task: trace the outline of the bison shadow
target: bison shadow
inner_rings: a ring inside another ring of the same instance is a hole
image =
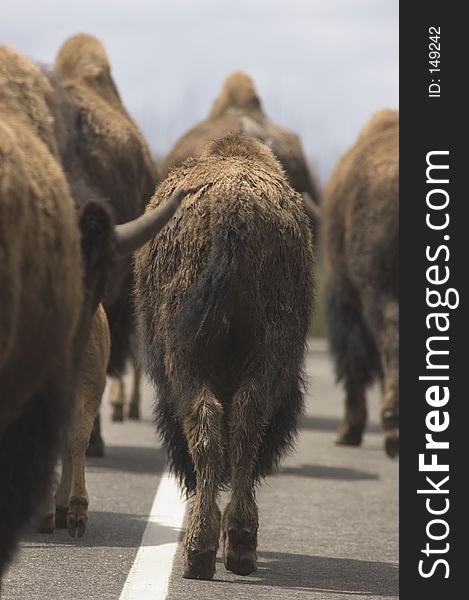
[[[398,584],[399,580],[398,565],[394,563],[343,558],[260,551],[257,571],[248,577],[240,577],[225,570],[219,552],[217,563],[217,571],[213,582],[198,582],[198,591],[202,593],[206,590],[216,598],[218,585],[225,586],[230,584],[320,593],[323,599],[341,594],[346,597],[365,596],[398,598]],[[30,533],[22,542],[21,547],[34,547],[45,544],[50,547],[112,547],[137,548],[141,545],[143,532],[147,524],[145,516],[118,513],[90,512],[90,528],[82,539],[72,540],[65,530],[59,530],[53,535],[43,535]],[[148,525],[155,530],[151,532],[152,537],[157,536],[158,545],[174,542],[176,532],[180,541],[184,532],[155,523]],[[172,593],[176,594],[195,584],[180,577],[181,545],[179,545],[171,578]],[[119,540],[110,539],[111,532],[115,532],[117,521],[121,535]]]
[[[381,596],[398,598],[399,571],[397,563],[392,563],[344,558],[300,555],[277,552],[259,552],[258,570],[247,579],[235,576],[228,581],[223,580],[224,584],[229,583],[297,590],[321,593],[321,598],[333,597],[337,594],[342,594],[346,597],[359,596]],[[217,569],[217,573],[223,573],[223,567],[221,563]]]
[[[177,528],[155,522],[149,522],[146,515],[90,510],[86,531],[83,537],[75,539],[71,538],[66,529],[56,529],[53,534],[44,534],[36,533],[31,527],[25,531],[21,539],[21,548],[36,548],[43,546],[50,548],[71,547],[94,548],[138,548],[146,543],[142,540],[145,529],[152,546],[159,546],[181,540],[183,533]]]
[[[309,429],[322,431],[335,432],[342,423],[342,419],[330,417],[324,417],[308,415],[302,418],[299,425],[299,429]],[[366,425],[365,433],[382,433],[382,428],[377,423],[371,422]]]
[[[86,457],[86,467],[87,473],[95,473],[101,470],[121,471],[129,473],[140,474],[157,475],[162,473],[166,466],[166,457],[164,451],[160,448],[156,447],[126,446],[107,445],[104,457],[97,458],[93,457]]]
[[[327,466],[311,464],[302,464],[304,465],[280,467],[277,471],[273,473],[273,476],[293,475],[294,476],[347,481],[374,480],[380,479],[377,474],[346,467]]]

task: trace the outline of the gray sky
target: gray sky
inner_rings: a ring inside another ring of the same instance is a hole
[[[79,2],[60,0],[0,0],[0,43],[10,43],[39,62],[51,63],[61,44],[70,35],[80,32],[95,34],[105,45],[112,64],[113,74],[127,108],[139,124],[156,154],[163,155],[188,128],[205,117],[226,75],[234,69],[243,69],[253,77],[267,114],[276,121],[300,134],[305,150],[323,182],[338,158],[354,140],[361,126],[377,108],[398,106],[398,0],[83,0]]]

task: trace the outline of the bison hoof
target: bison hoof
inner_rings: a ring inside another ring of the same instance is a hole
[[[70,536],[74,538],[79,538],[83,536],[85,532],[87,520],[87,514],[82,514],[68,513],[67,518],[67,528]]]
[[[399,455],[399,434],[395,432],[393,433],[386,433],[385,438],[384,445],[386,453],[390,458],[394,458]]]
[[[224,562],[226,569],[238,575],[247,576],[256,570],[256,551],[249,551],[238,553],[230,549],[225,556]]]
[[[82,537],[86,529],[87,517],[88,501],[86,497],[82,496],[74,496],[70,498],[70,505],[67,517],[67,528],[70,536],[76,538]]]
[[[360,446],[362,442],[362,439],[364,427],[363,425],[349,425],[345,424],[340,428],[339,428],[336,440],[336,444],[339,445]]]
[[[104,457],[105,453],[105,448],[103,440],[100,434],[95,434],[97,433],[92,432],[87,450],[86,451],[86,455],[92,457]]]
[[[53,534],[55,527],[55,516],[52,512],[51,514],[43,515],[38,518],[36,525],[36,529],[38,533],[42,533]]]
[[[225,568],[236,574],[244,576],[248,575],[256,570],[257,552],[256,553],[257,543],[257,530],[242,528],[229,527],[228,533],[224,532],[224,560]]]
[[[112,421],[115,422],[123,422],[124,420],[124,408],[122,404],[116,404],[114,405],[113,406],[112,417]]]
[[[211,549],[201,552],[189,551],[185,559],[183,575],[184,578],[206,580],[212,580],[215,573],[216,553],[216,549]]]
[[[58,528],[67,528],[67,521],[68,507],[62,507],[56,506],[55,521],[57,529]]]
[[[140,420],[140,416],[138,404],[137,406],[133,406],[132,403],[129,407],[128,418],[134,420]]]

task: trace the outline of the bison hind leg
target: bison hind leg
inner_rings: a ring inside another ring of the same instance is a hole
[[[367,306],[366,314],[370,316],[370,328],[373,329],[382,367],[382,386],[381,417],[385,440],[385,450],[388,456],[393,458],[399,454],[399,307],[397,298],[384,294],[375,298],[371,306]]]
[[[230,500],[225,510],[222,523],[225,567],[238,575],[248,575],[256,569],[257,553],[258,511],[255,494],[255,486],[259,479],[270,472],[288,450],[292,447],[303,404],[299,376],[288,394],[283,393],[284,387],[278,380],[273,383],[267,375],[269,370],[265,365],[259,365],[249,376],[245,377],[233,398],[229,426],[229,450],[231,477],[231,493]]]
[[[380,361],[376,346],[363,320],[358,296],[350,285],[329,282],[326,294],[326,315],[329,341],[336,368],[337,380],[343,382],[345,390],[345,403],[344,420],[339,428],[336,443],[341,444],[359,446],[361,442],[367,419],[367,412],[365,392],[367,388],[381,371]]]
[[[202,385],[198,391],[192,396],[183,419],[184,433],[197,476],[196,489],[188,520],[187,529],[184,540],[184,578],[211,580],[215,572],[216,555],[219,543],[221,514],[217,502],[218,493],[225,466],[225,430],[223,405],[208,387]]]

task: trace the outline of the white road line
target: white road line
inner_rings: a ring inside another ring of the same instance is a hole
[[[120,600],[162,600],[166,598],[174,557],[182,528],[185,511],[185,503],[182,499],[175,479],[165,470],[158,487],[143,536],[141,544],[120,596]]]

